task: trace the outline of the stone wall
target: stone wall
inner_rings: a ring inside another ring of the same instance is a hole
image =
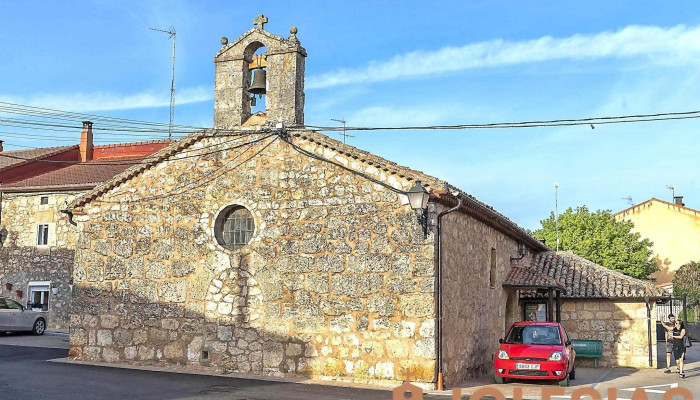
[[[405,197],[333,165],[301,155],[281,139],[264,148],[272,139],[238,149],[211,153],[211,148],[236,145],[232,137],[213,137],[198,142],[175,159],[150,168],[76,211],[80,229],[74,274],[74,313],[71,319],[71,357],[82,360],[146,364],[183,364],[193,368],[206,368],[264,375],[306,377],[396,385],[410,370],[413,378],[430,385],[434,378],[434,291],[433,236],[425,237]],[[233,252],[219,245],[213,235],[214,223],[219,211],[230,204],[239,204],[253,212],[256,228],[251,244]],[[314,144],[304,143],[306,149],[406,190],[413,183]],[[210,154],[194,157],[197,151]]]
[[[57,296],[49,292],[49,301],[48,328],[53,329],[68,329],[71,304],[71,283],[74,257],[74,247],[78,230],[68,222],[68,218],[58,211],[79,193],[40,193],[4,193],[2,197],[2,217],[0,257],[0,277],[1,285],[0,294],[12,298],[26,306],[29,294],[28,287],[29,281],[48,281],[59,289]],[[49,245],[45,247],[36,246],[38,223],[49,223]],[[48,204],[42,205],[40,199],[43,195],[48,197]],[[6,283],[12,283],[12,291],[6,290]],[[17,296],[17,290],[23,290],[22,299]]]
[[[493,369],[493,356],[499,347],[498,339],[503,337],[506,329],[515,321],[519,320],[518,315],[517,293],[513,290],[506,291],[502,287],[502,283],[510,269],[510,258],[518,255],[518,243],[495,229],[464,213],[454,212],[445,216],[442,221],[443,275],[443,373],[446,386],[451,386],[472,378],[486,374]],[[495,249],[496,261],[495,279],[492,286],[490,281],[491,257],[491,249]],[[529,256],[521,262],[529,263]]]
[[[583,300],[575,300],[565,299],[562,305],[562,323],[572,339],[595,339],[603,341],[603,357],[598,360],[598,365],[605,367],[620,367],[649,368],[647,311],[643,300],[629,301],[616,301],[603,299]],[[656,368],[656,333],[652,330],[652,352],[653,368]],[[593,366],[593,359],[577,359],[576,365]],[[652,318],[655,318],[655,309],[652,309]]]

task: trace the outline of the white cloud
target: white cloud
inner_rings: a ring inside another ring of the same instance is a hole
[[[28,96],[13,96],[0,94],[0,101],[46,108],[58,109],[68,111],[96,111],[119,110],[160,107],[168,107],[170,103],[170,93],[157,93],[148,91],[145,92],[127,95],[109,92],[54,94],[40,93]],[[208,101],[212,99],[214,91],[211,87],[197,86],[176,91],[176,105]]]
[[[558,60],[586,60],[604,58],[623,59],[644,57],[649,62],[667,65],[674,65],[700,60],[700,26],[689,27],[679,25],[669,28],[650,26],[629,26],[619,30],[587,35],[579,34],[564,38],[555,38],[548,36],[526,41],[507,41],[499,39],[456,47],[446,47],[432,51],[416,51],[394,56],[391,60],[370,62],[366,67],[354,69],[342,69],[308,78],[306,88],[311,89],[323,88],[354,83],[376,82],[472,69],[504,66]]]

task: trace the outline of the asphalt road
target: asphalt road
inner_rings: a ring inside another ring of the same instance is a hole
[[[0,345],[0,400],[10,399],[15,400],[63,400],[104,399],[115,400],[122,399],[137,400],[206,399],[211,400],[220,399],[233,400],[242,399],[301,400],[324,399],[360,399],[389,400],[392,392],[327,386],[272,382],[254,380],[123,369],[47,362],[47,360],[66,357],[68,350],[60,349]]]

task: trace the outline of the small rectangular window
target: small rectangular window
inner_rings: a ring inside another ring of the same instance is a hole
[[[40,204],[43,205],[47,205],[49,201],[47,200],[49,200],[48,196],[41,196],[40,200]]]
[[[37,227],[37,246],[48,246],[49,225],[50,224],[38,224]]]
[[[495,287],[496,275],[497,264],[496,259],[496,250],[495,248],[491,248],[490,259],[490,276],[489,274],[490,287]]]

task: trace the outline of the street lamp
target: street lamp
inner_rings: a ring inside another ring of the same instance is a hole
[[[423,230],[424,236],[427,236],[427,204],[430,196],[428,192],[422,184],[420,180],[416,180],[414,185],[406,194],[408,198],[410,205],[417,215],[418,221]]]
[[[408,198],[410,204],[413,209],[417,211],[426,209],[429,198],[429,193],[422,184],[420,180],[416,180],[415,184],[406,194]]]

